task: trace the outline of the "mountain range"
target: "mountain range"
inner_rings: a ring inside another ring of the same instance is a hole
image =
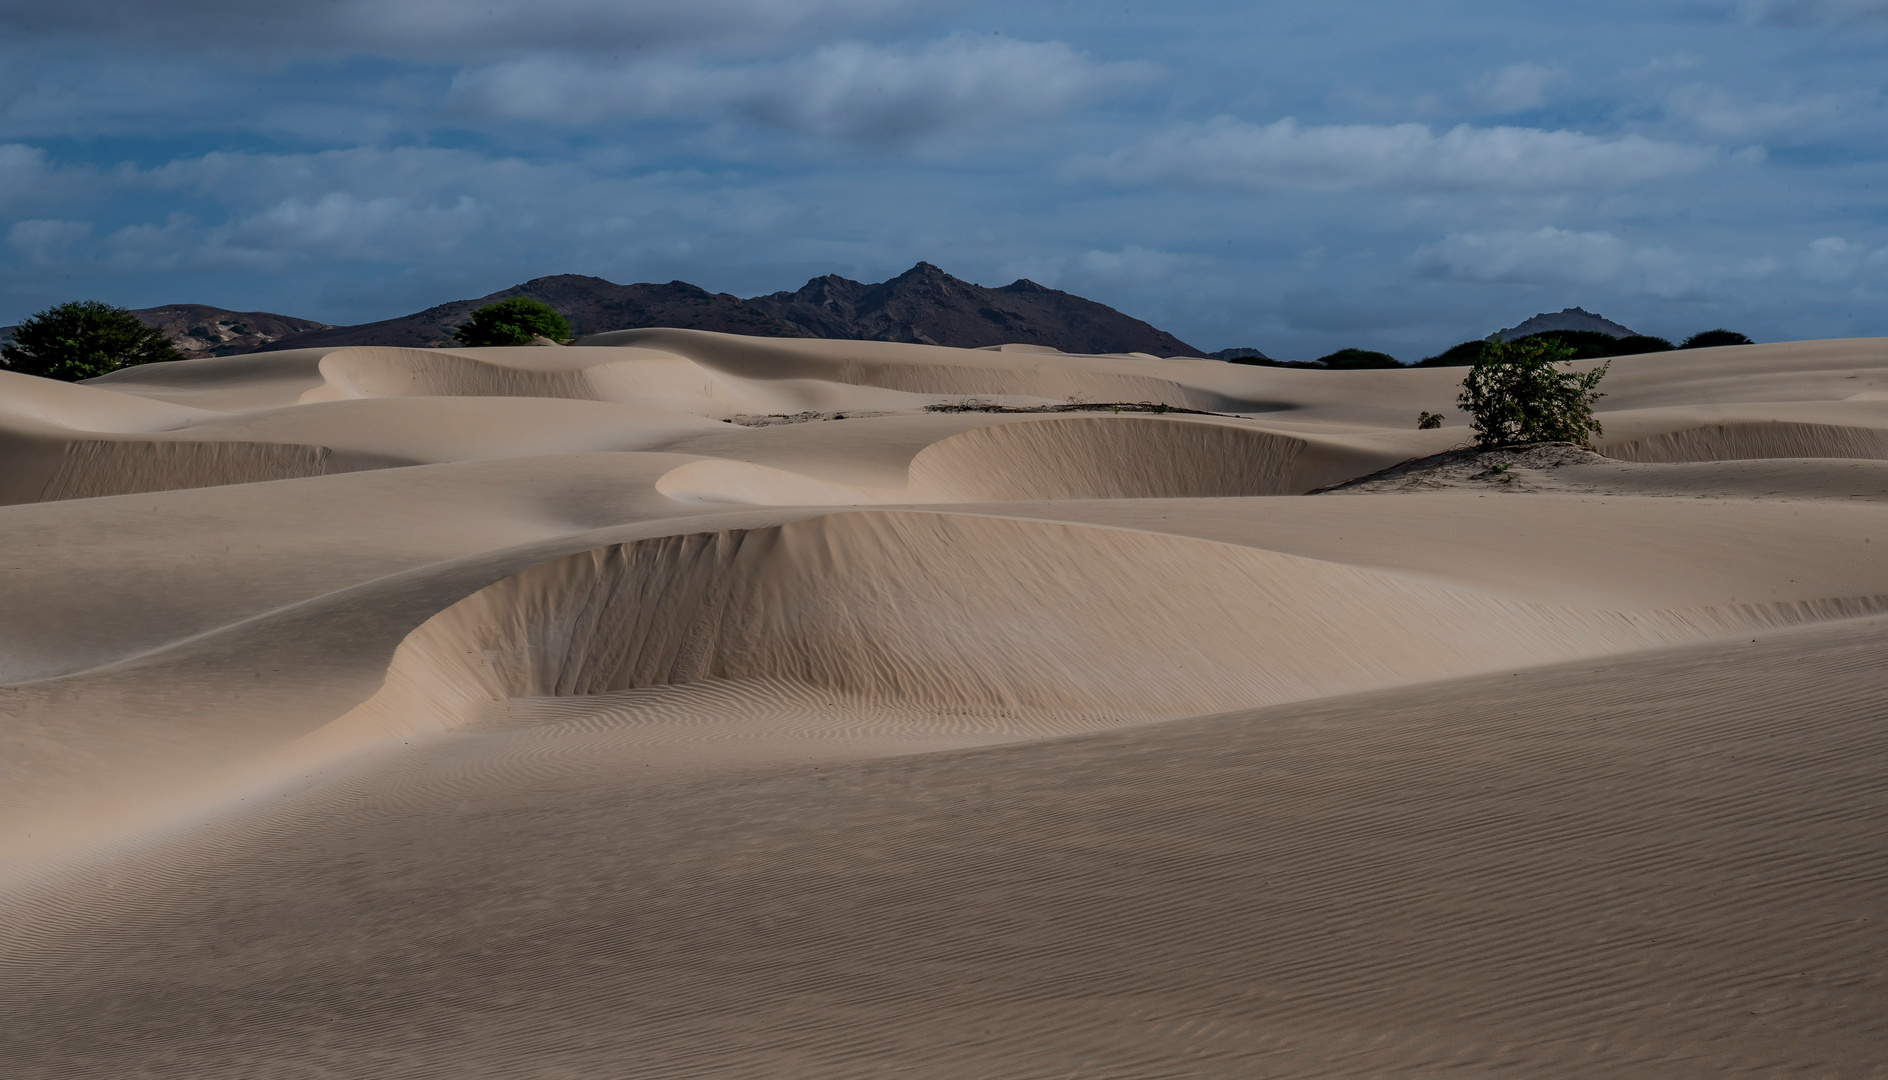
[[[452,345],[453,331],[480,307],[519,295],[542,301],[564,317],[577,337],[618,329],[660,326],[759,336],[891,341],[973,348],[1015,343],[1050,346],[1067,353],[1205,357],[1244,363],[1278,363],[1256,348],[1242,347],[1203,352],[1169,333],[1098,302],[1022,279],[994,289],[961,280],[924,261],[884,283],[862,283],[833,274],[812,279],[799,289],[746,298],[706,290],[686,282],[618,284],[597,277],[569,274],[540,277],[482,297],[447,302],[402,317],[355,325],[336,325],[266,312],[241,312],[194,303],[131,310],[141,321],[165,333],[187,358],[313,347],[377,345],[426,348]],[[1492,335],[1506,341],[1551,329],[1595,332],[1619,339],[1635,336],[1631,329],[1575,306],[1555,313],[1541,313]],[[0,340],[9,340],[12,327],[0,327]]]
[[[200,305],[173,305],[132,311],[140,320],[165,332],[187,356],[215,356],[296,348],[362,345],[433,347],[452,344],[452,331],[483,305],[520,295],[541,301],[565,317],[576,336],[636,327],[663,326],[759,336],[840,338],[976,347],[1014,343],[1046,345],[1071,353],[1140,353],[1161,356],[1200,356],[1199,350],[1168,333],[1097,302],[1022,279],[994,290],[964,281],[924,261],[885,283],[862,283],[831,274],[813,279],[799,290],[743,299],[727,293],[712,293],[686,282],[619,284],[579,274],[541,277],[486,296],[441,304],[409,315],[360,325],[337,326],[268,313],[231,311]]]

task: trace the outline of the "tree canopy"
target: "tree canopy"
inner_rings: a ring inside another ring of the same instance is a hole
[[[1729,346],[1754,344],[1749,337],[1741,333],[1722,328],[1717,328],[1690,335],[1678,348],[1685,349]]]
[[[1422,367],[1455,366],[1470,366],[1480,360],[1489,342],[1484,339],[1476,339],[1460,343],[1439,354],[1424,359],[1415,365]]]
[[[1320,358],[1315,363],[1331,370],[1345,370],[1397,368],[1402,366],[1395,358],[1385,353],[1355,348],[1344,348]]]
[[[513,346],[530,344],[534,339],[541,336],[561,343],[569,341],[572,335],[567,321],[553,309],[541,302],[527,297],[514,297],[478,308],[455,332],[454,337],[459,344],[470,347]]]
[[[71,382],[98,377],[119,369],[146,363],[186,359],[160,331],[146,326],[125,309],[98,301],[71,301],[36,312],[15,329],[13,341],[0,349],[0,359],[8,371]]]
[[[1649,335],[1633,335],[1618,337],[1596,331],[1564,330],[1551,330],[1540,332],[1518,340],[1538,339],[1558,342],[1570,350],[1569,359],[1593,359],[1673,350],[1675,346],[1669,340]]]
[[[1507,445],[1552,441],[1588,445],[1590,438],[1603,432],[1593,415],[1591,406],[1603,395],[1594,388],[1610,367],[1610,361],[1585,373],[1560,366],[1572,358],[1572,348],[1541,335],[1506,343],[1488,342],[1482,357],[1466,375],[1457,404],[1470,415],[1479,446],[1485,449]]]

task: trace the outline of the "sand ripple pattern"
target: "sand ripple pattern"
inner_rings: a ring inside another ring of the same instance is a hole
[[[1003,715],[1084,716],[1109,722],[1182,717],[1878,612],[1883,600],[1864,598],[1667,611],[1619,612],[1524,603],[1295,556],[1158,534],[982,516],[862,510],[761,529],[679,535],[592,550],[532,568],[482,590],[428,620],[399,646],[381,692],[336,724],[330,736],[368,739],[461,726],[496,700],[580,696],[720,680],[780,680],[862,701]]]
[[[1661,463],[1802,458],[1888,459],[1888,429],[1780,421],[1764,422],[1732,422],[1704,425],[1632,440],[1603,444],[1600,449],[1605,455],[1622,460],[1647,463]]]
[[[332,452],[323,446],[229,441],[133,440],[72,440],[39,496],[40,502],[257,482],[325,475]]]
[[[1087,417],[997,425],[967,431],[929,446],[915,457],[910,468],[910,488],[927,496],[926,501],[969,502],[1087,498],[1211,497],[1298,494],[1309,488],[1293,466],[1307,445],[1302,439],[1242,427],[1204,422],[1174,423],[1143,417]]]
[[[659,480],[656,489],[674,498],[767,505],[849,505],[992,502],[1057,499],[1227,497],[1301,494],[1331,475],[1350,475],[1359,465],[1355,455],[1333,454],[1327,446],[1307,454],[1307,440],[1234,424],[1126,416],[1097,416],[1002,423],[958,433],[925,447],[912,458],[903,487],[871,487],[823,480],[753,462],[705,459],[677,467]]]
[[[1880,737],[1885,623],[1871,619],[1729,645],[1713,644],[1056,741],[835,765],[761,768],[731,779],[650,778],[636,757],[591,746],[581,768],[497,769],[523,729],[453,733],[344,780],[314,786],[98,871],[82,911],[0,928],[0,1058],[16,1078],[484,1077],[1212,1077],[1881,1078],[1888,1019],[1881,892],[1888,887],[1888,743]]]

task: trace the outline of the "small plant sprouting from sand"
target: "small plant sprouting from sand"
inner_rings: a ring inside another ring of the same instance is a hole
[[[1588,448],[1591,438],[1603,432],[1593,415],[1592,406],[1603,395],[1594,388],[1610,367],[1610,361],[1585,373],[1561,367],[1572,353],[1565,345],[1550,339],[1532,338],[1508,343],[1491,342],[1465,378],[1458,405],[1470,415],[1479,448],[1485,449],[1529,443],[1564,442]]]
[[[1443,417],[1439,414],[1424,410],[1419,415],[1417,426],[1419,430],[1428,430],[1439,429],[1442,425]]]

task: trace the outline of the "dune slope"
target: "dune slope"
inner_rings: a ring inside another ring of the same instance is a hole
[[[1888,341],[1808,342],[1620,358],[1607,378],[1598,455],[1419,474],[1305,495],[1464,444],[1467,419],[1449,410],[1460,370],[1318,372],[1151,358],[630,330],[568,346],[485,350],[311,349],[147,366],[78,386],[0,379],[0,1075],[26,1077],[1120,1076],[1879,1076],[1888,689],[1878,660],[1888,635]]]

